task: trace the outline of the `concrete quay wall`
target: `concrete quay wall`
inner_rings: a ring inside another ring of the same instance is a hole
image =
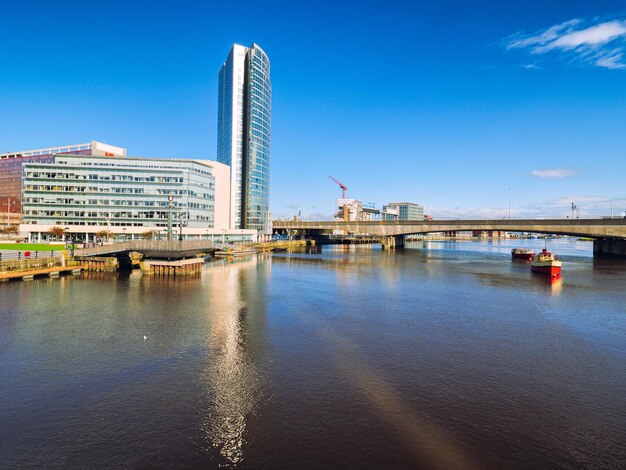
[[[14,272],[27,271],[31,271],[39,269],[43,269],[65,265],[63,259],[59,257],[48,257],[44,258],[25,259],[17,260],[8,260],[0,261],[0,274]]]
[[[194,258],[192,259],[187,259],[170,261],[154,259],[146,259],[140,262],[140,267],[143,274],[157,276],[184,276],[195,275],[200,273],[204,264],[204,258]]]

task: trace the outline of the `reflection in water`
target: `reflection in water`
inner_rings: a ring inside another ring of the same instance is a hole
[[[557,297],[562,294],[563,285],[563,281],[561,277],[556,277],[558,278],[550,278],[548,281],[549,284],[551,289],[552,296]]]
[[[264,320],[264,275],[262,271],[270,268],[271,258],[256,257],[221,261],[209,266],[205,272],[209,279],[207,292],[210,298],[210,335],[207,339],[209,353],[208,362],[201,378],[205,394],[201,415],[201,429],[208,445],[217,451],[227,465],[236,465],[243,460],[248,420],[257,413],[259,404],[265,397],[266,380],[262,370],[255,363],[260,354],[252,352],[249,337],[250,329],[254,331],[256,338],[262,338],[258,331],[258,322]]]

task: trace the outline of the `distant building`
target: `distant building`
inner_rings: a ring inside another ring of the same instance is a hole
[[[335,213],[335,220],[347,220],[352,222],[361,221],[372,220],[372,209],[368,207],[364,210],[362,202],[355,199],[349,198],[341,199],[341,198],[337,200],[337,210]]]
[[[424,220],[424,207],[416,203],[404,202],[391,202],[384,206],[383,207],[383,212],[397,211],[398,215],[397,220]]]
[[[249,47],[234,44],[219,74],[217,160],[230,167],[230,197],[231,203],[229,228],[256,229],[262,234],[270,234],[269,206],[271,113],[271,98],[270,63],[267,55],[256,43]]]
[[[384,221],[394,221],[398,220],[399,209],[395,208],[390,208],[386,206],[384,206],[380,213],[380,219]]]
[[[55,154],[62,154],[71,153],[77,155],[126,156],[126,149],[98,142],[93,141],[88,143],[38,149],[4,153],[0,155],[0,212],[6,212],[21,213],[22,164],[26,162],[51,162]]]
[[[87,155],[55,155],[52,162],[29,162],[23,164],[23,196],[22,227],[39,239],[52,226],[68,227],[71,232],[84,234],[84,241],[94,237],[97,228],[106,229],[132,237],[148,230],[165,232],[171,212],[172,225],[189,237],[196,238],[237,233],[246,235],[247,239],[256,239],[256,230],[229,231],[230,173],[228,166],[213,161],[91,156]]]
[[[362,210],[360,215],[359,220],[364,221],[370,221],[377,220],[380,215],[380,210],[375,208],[375,203],[371,202],[362,204]]]

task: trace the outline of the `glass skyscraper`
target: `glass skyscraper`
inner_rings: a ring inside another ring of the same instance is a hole
[[[257,44],[248,47],[234,45],[220,71],[219,76],[217,156],[219,162],[229,165],[231,169],[231,203],[230,228],[255,229],[261,234],[266,234],[270,231],[269,210],[269,186],[271,103],[270,61],[265,53]]]

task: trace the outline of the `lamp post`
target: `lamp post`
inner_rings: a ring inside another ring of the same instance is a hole
[[[174,196],[170,195],[168,197],[168,206],[167,204],[168,210],[168,223],[167,240],[171,242],[172,236],[172,222],[171,213],[173,197]]]
[[[183,239],[182,226],[183,228],[183,216],[182,211],[179,216],[179,238],[178,236],[179,241],[182,241]]]
[[[69,227],[65,227],[64,230],[64,239],[66,251],[68,253],[73,257],[74,253],[72,241],[71,237],[69,237],[67,233],[70,229]]]

